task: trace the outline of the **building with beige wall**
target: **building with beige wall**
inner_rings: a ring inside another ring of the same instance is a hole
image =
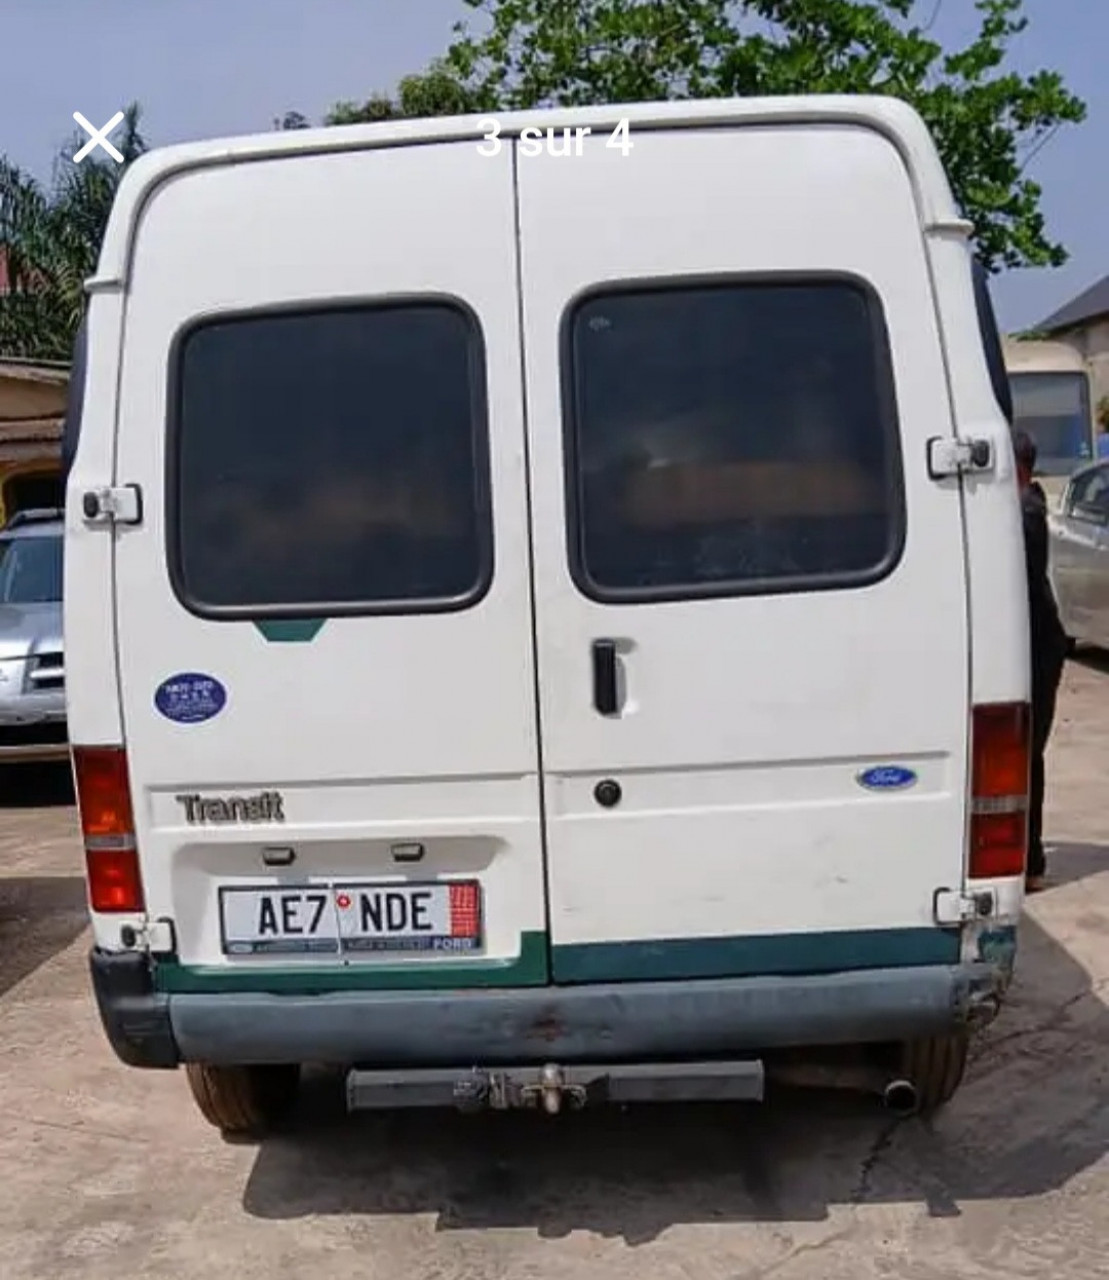
[[[61,472],[61,442],[69,373],[67,367],[41,364],[29,361],[0,358],[0,525],[16,511],[29,508],[60,506],[63,499]]]
[[[1109,396],[1109,276],[1106,276],[1042,322],[1037,328],[1039,332],[1070,345],[1084,357],[1089,366],[1093,383],[1093,393],[1095,405]]]

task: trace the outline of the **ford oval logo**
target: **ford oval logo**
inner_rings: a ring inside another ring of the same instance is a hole
[[[903,789],[912,785],[917,781],[917,774],[909,769],[900,766],[889,765],[873,767],[859,774],[857,779],[860,785],[870,790],[882,790]]]

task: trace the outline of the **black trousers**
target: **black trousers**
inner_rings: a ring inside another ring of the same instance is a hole
[[[1064,666],[1064,656],[1052,654],[1033,662],[1031,717],[1031,768],[1029,806],[1029,848],[1027,872],[1029,876],[1041,876],[1045,874],[1046,866],[1042,837],[1043,808],[1045,787],[1045,773],[1044,758],[1055,714],[1058,690]]]

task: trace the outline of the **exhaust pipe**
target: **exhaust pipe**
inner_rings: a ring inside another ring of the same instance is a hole
[[[916,1087],[910,1080],[899,1078],[887,1083],[882,1093],[882,1101],[886,1109],[898,1116],[907,1117],[915,1114],[919,1107],[919,1095]]]

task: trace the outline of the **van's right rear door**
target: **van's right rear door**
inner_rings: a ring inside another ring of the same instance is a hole
[[[914,181],[896,147],[878,132],[854,126],[634,130],[626,155],[595,135],[577,157],[522,157],[519,167],[521,248],[533,502],[553,978],[565,982],[811,971],[956,960],[960,939],[933,922],[935,890],[961,885],[964,867],[969,674],[965,552],[959,483],[929,478],[926,441],[954,430]]]

